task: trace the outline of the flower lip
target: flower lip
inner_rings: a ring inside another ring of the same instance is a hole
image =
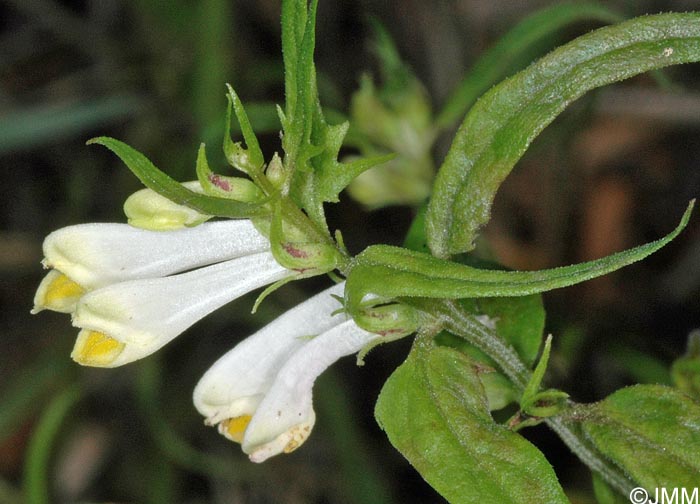
[[[75,310],[78,301],[85,291],[82,287],[57,270],[50,270],[41,282],[34,297],[34,306],[31,311],[33,315],[45,309],[63,313],[70,313]]]
[[[226,220],[206,223],[196,227],[170,231],[151,231],[135,228],[126,224],[104,223],[82,224],[59,229],[48,235],[44,242],[45,266],[55,268],[85,289],[90,290],[128,280],[160,277],[270,249],[269,242],[254,226],[249,220]]]
[[[124,350],[125,344],[116,340],[105,334],[94,331],[87,330],[83,330],[79,332],[71,357],[82,365],[97,367],[109,367],[121,354]]]

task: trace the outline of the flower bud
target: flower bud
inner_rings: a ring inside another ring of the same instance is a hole
[[[363,308],[352,314],[353,318],[359,327],[366,330],[384,337],[386,341],[392,341],[408,335],[416,331],[420,325],[420,318],[417,310],[407,305],[395,302]]]
[[[285,241],[271,241],[271,245],[273,254],[278,263],[288,269],[296,271],[303,274],[312,272],[316,274],[331,271],[338,266],[339,252],[333,245],[324,243],[312,243]]]
[[[144,229],[157,231],[172,230],[196,226],[208,220],[212,217],[202,214],[195,210],[183,205],[178,204],[164,197],[150,189],[142,189],[129,196],[124,204],[124,212],[128,219],[128,223],[133,226]],[[182,183],[186,188],[198,193],[204,192],[198,180]]]
[[[434,167],[430,151],[436,135],[432,125],[431,108],[424,89],[414,76],[401,81],[401,86],[388,94],[385,89],[378,91],[370,79],[366,77],[352,99],[351,110],[351,122],[360,135],[366,138],[362,152],[365,157],[388,151],[396,153],[396,157],[388,162],[364,172],[347,187],[352,197],[367,207],[376,208],[388,205],[415,205],[424,201],[429,195],[434,174]]]
[[[205,144],[201,144],[198,153],[196,165],[196,170],[199,182],[204,192],[209,195],[217,197],[226,198],[249,203],[258,202],[264,199],[264,193],[250,180],[245,178],[224,176],[214,173],[210,168],[206,159]]]
[[[381,165],[372,168],[362,173],[349,184],[348,191],[355,200],[371,209],[379,208],[389,205],[416,205],[426,200],[430,194],[433,175],[433,165],[431,159],[410,160],[404,157],[399,156]]]
[[[272,159],[268,165],[265,174],[267,178],[274,187],[278,188],[282,187],[285,182],[287,177],[285,171],[282,161],[278,154],[275,152]]]
[[[361,82],[360,89],[352,96],[351,111],[351,120],[353,125],[374,144],[405,155],[411,158],[421,157],[430,147],[434,139],[434,134],[432,130],[431,107],[424,89],[415,78],[405,83],[403,87],[390,95],[385,95],[377,90],[370,78],[366,77]]]

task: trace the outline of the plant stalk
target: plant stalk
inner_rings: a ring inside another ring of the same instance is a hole
[[[454,300],[445,300],[433,305],[432,312],[436,314],[443,328],[464,339],[481,350],[496,362],[502,371],[517,388],[522,393],[533,374],[522,361],[514,348],[501,338],[491,329],[479,322],[476,318],[465,313]],[[626,497],[635,485],[616,467],[604,458],[586,440],[573,421],[565,416],[560,415],[544,419],[545,423],[552,429],[578,458],[593,471],[597,473],[612,487]]]

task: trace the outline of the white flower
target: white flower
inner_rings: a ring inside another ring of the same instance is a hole
[[[205,416],[207,425],[218,424],[220,432],[231,440],[241,443],[243,452],[254,462],[261,462],[274,455],[293,451],[306,440],[316,420],[312,404],[312,387],[315,380],[327,367],[340,358],[357,352],[380,337],[361,329],[343,313],[332,315],[340,306],[334,295],[342,295],[344,284],[342,283],[324,291],[287,312],[236,346],[217,361],[205,374],[196,387],[193,396],[194,403],[199,412]]]
[[[269,243],[248,220],[227,220],[174,231],[155,232],[134,228],[125,224],[89,224],[67,227],[50,234],[44,242],[45,266],[53,268],[38,287],[33,313],[47,309],[73,314],[73,325],[81,328],[71,357],[81,364],[104,367],[119,366],[146,356],[157,350],[200,319],[225,304],[257,288],[282,279],[292,273],[276,263],[269,249]]]

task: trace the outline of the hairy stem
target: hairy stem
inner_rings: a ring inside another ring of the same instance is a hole
[[[514,348],[501,338],[491,329],[478,321],[475,317],[464,312],[454,300],[446,300],[435,304],[431,311],[437,315],[442,327],[472,344],[484,352],[497,363],[503,372],[518,389],[522,393],[533,374],[522,361]],[[573,420],[561,415],[545,419],[546,423],[584,464],[597,473],[612,487],[623,495],[627,495],[635,485],[615,466],[608,461],[585,439]]]

